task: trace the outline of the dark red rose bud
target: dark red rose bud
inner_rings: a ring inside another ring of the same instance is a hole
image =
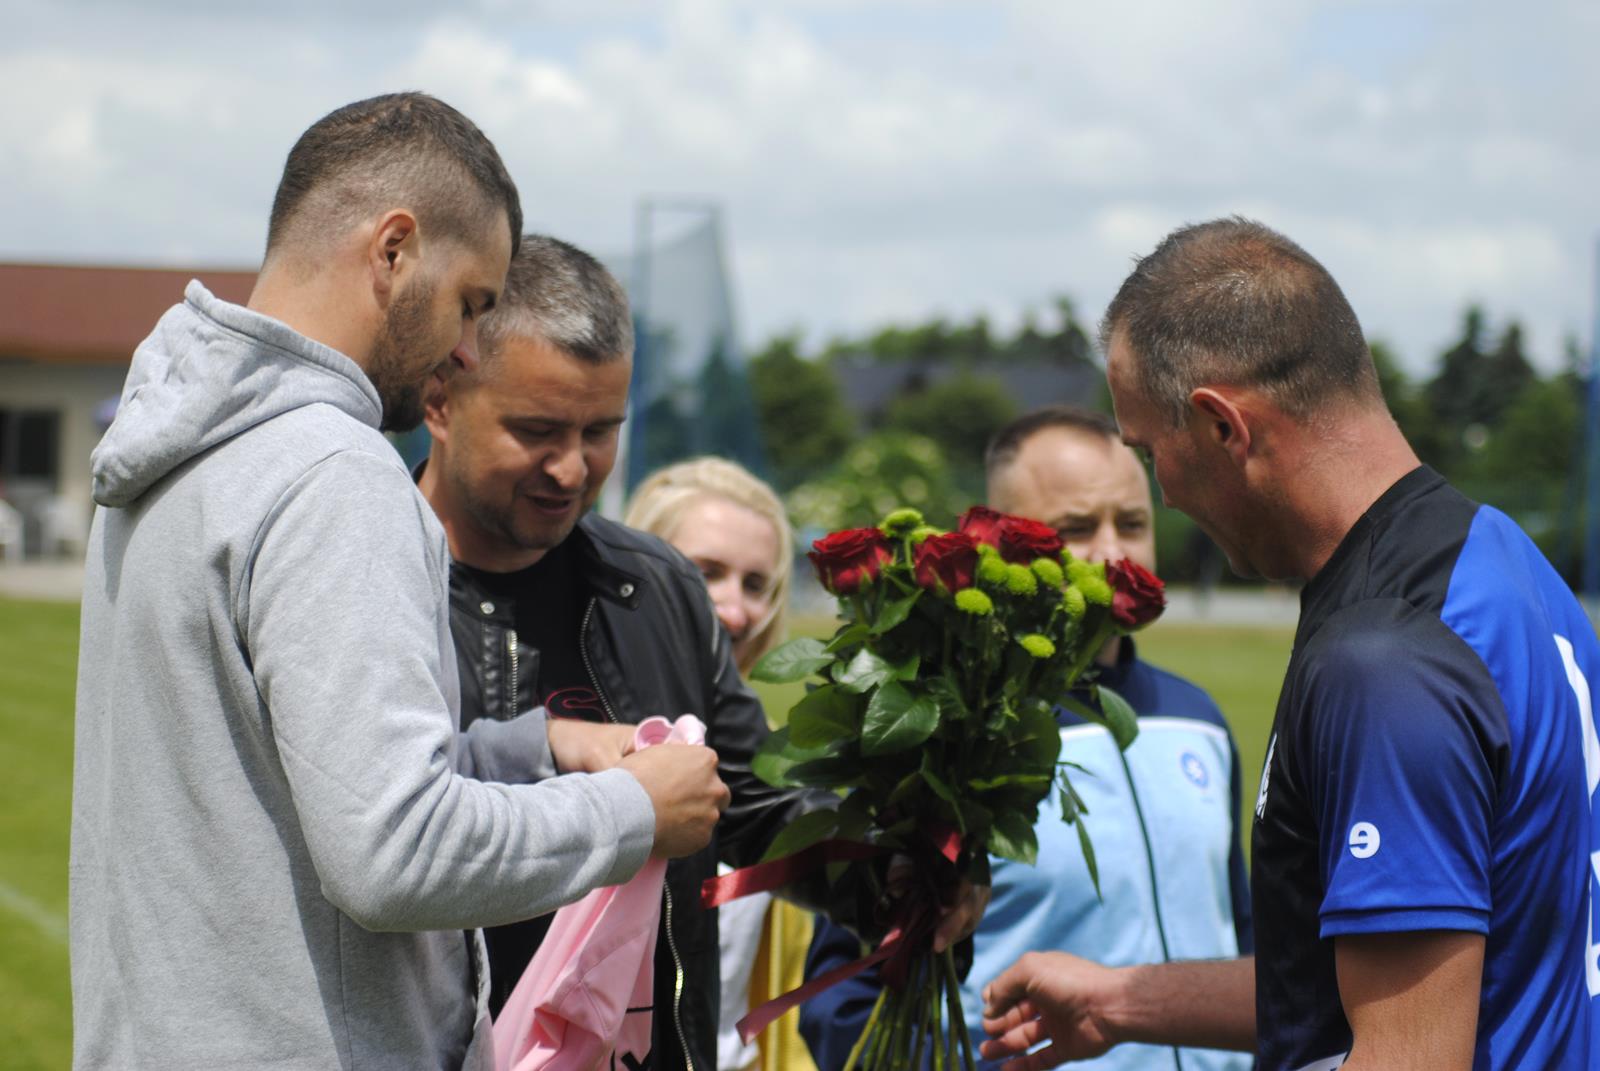
[[[808,555],[823,586],[836,595],[852,595],[879,575],[884,564],[892,560],[893,554],[889,541],[879,529],[874,527],[844,530],[832,533],[815,542]]]
[[[1027,564],[1038,558],[1058,556],[1063,547],[1063,542],[1058,533],[1049,526],[1030,519],[1005,515],[1000,523],[998,547],[1006,560],[1014,563]]]
[[[1157,577],[1133,561],[1126,560],[1106,565],[1106,578],[1113,590],[1111,612],[1113,619],[1125,628],[1131,630],[1141,628],[1160,616],[1165,606],[1164,583]]]
[[[978,559],[977,543],[971,535],[961,531],[929,536],[917,547],[913,563],[915,582],[927,590],[954,592],[970,587],[973,582]]]

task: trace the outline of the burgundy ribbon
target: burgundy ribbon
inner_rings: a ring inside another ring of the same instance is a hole
[[[883,973],[884,983],[897,990],[905,984],[913,953],[934,930],[937,911],[927,897],[910,895],[901,903],[898,920],[873,952],[853,962],[835,968],[789,992],[769,1000],[738,1021],[736,1025],[743,1042],[749,1043],[779,1017],[799,1004],[887,959]],[[860,860],[883,854],[884,848],[854,841],[827,839],[786,857],[757,864],[703,882],[701,898],[702,907],[713,908],[734,899],[779,888],[817,868],[833,862]],[[939,827],[932,831],[933,851],[952,867],[959,855],[961,838],[954,828]]]
[[[703,908],[713,908],[734,899],[779,888],[820,867],[833,862],[861,860],[883,854],[884,848],[855,841],[831,839],[818,842],[794,854],[743,868],[721,876],[705,880],[702,885],[701,904]]]

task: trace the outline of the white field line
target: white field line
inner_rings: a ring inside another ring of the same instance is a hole
[[[68,941],[68,930],[65,918],[39,904],[5,883],[0,881],[0,907],[30,923],[43,934],[59,944],[66,945]]]

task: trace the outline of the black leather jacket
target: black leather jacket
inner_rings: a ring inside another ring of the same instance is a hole
[[[837,802],[830,794],[774,789],[753,776],[750,758],[769,732],[763,709],[736,669],[729,637],[718,622],[700,573],[690,562],[660,540],[589,513],[574,529],[587,606],[583,612],[580,643],[585,665],[610,719],[634,724],[651,715],[697,714],[708,726],[708,743],[719,753],[719,773],[733,795],[708,849],[669,864],[663,906],[663,926],[657,950],[654,1068],[714,1071],[720,985],[716,911],[699,908],[700,883],[715,874],[718,858],[736,867],[756,863],[776,835],[798,814]],[[455,567],[451,577],[451,620],[461,678],[463,728],[478,717],[508,719],[534,706],[534,683],[518,672],[530,653],[514,636],[515,607],[477,588],[467,571]]]

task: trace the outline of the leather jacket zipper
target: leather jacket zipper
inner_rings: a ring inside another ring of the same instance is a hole
[[[669,886],[664,881],[663,886],[666,937],[674,968],[674,990],[672,998],[672,1021],[682,1048],[687,1071],[695,1071],[695,1065],[681,1019],[681,1003],[685,980],[685,973],[673,930],[673,902]],[[597,603],[597,596],[591,596],[580,627],[579,650],[592,685],[610,723],[619,721],[607,698],[592,664],[587,643],[590,625]]]
[[[517,632],[514,628],[507,631],[507,647],[509,658],[509,717],[515,717],[520,713],[519,674],[519,645]]]

